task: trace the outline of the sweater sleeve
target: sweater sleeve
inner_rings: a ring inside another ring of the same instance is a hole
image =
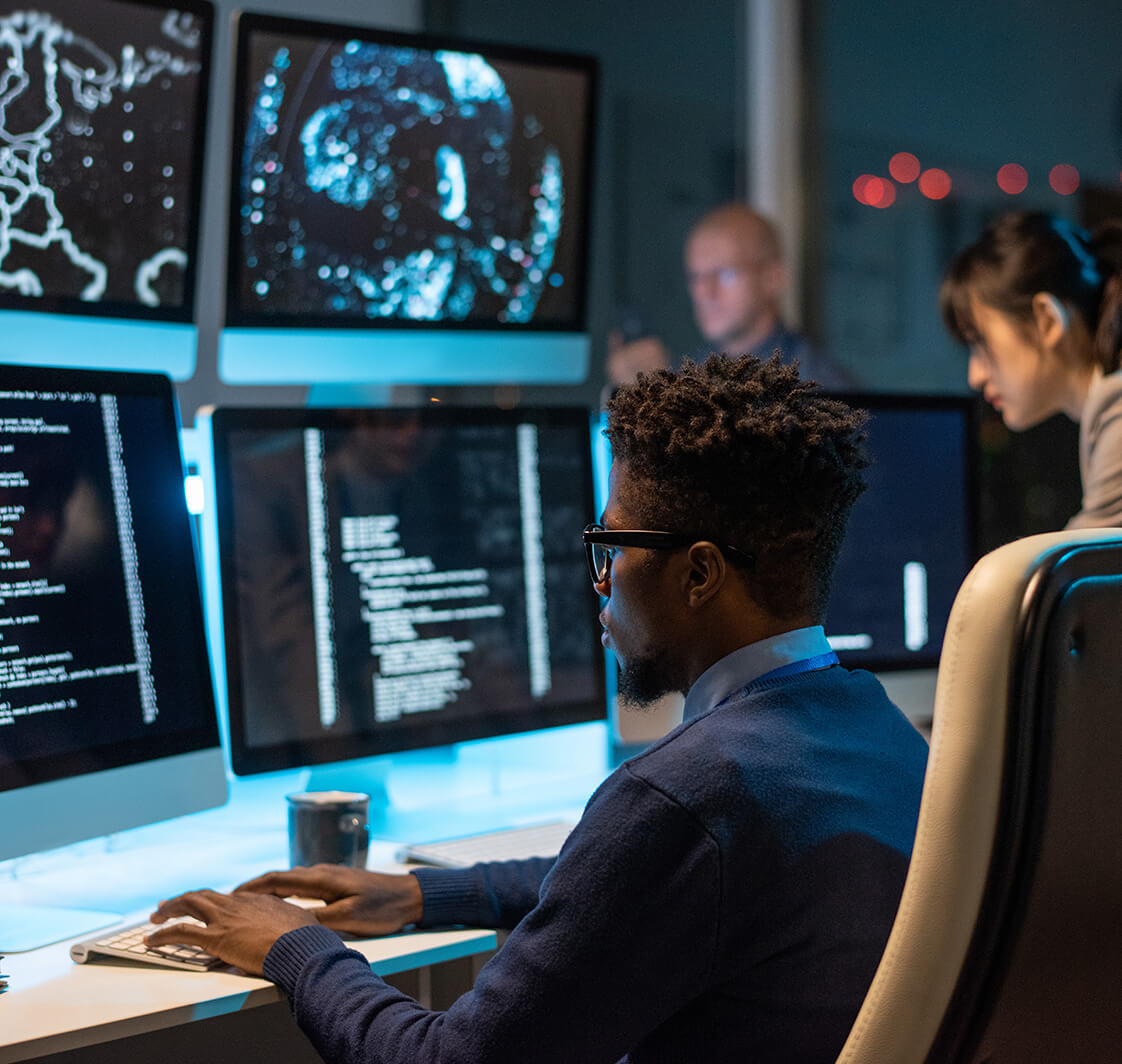
[[[454,924],[510,930],[537,904],[542,881],[554,862],[553,858],[533,858],[526,860],[478,864],[466,869],[417,868],[412,873],[422,889],[423,915],[418,927],[430,927]]]
[[[289,992],[297,1022],[323,1057],[337,1064],[454,1064],[614,1062],[699,993],[711,978],[717,944],[721,865],[717,846],[687,810],[622,767],[601,787],[541,885],[540,899],[478,975],[474,987],[444,1012],[429,1011],[384,983],[361,958],[323,928],[301,928],[280,938],[266,960],[266,974]]]

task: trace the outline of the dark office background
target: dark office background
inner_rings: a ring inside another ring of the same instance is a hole
[[[1114,54],[1122,32],[1122,6],[1086,0],[1057,5],[1046,0],[1020,0],[988,5],[960,1],[901,5],[891,0],[803,3],[805,226],[802,323],[810,334],[872,389],[964,391],[965,355],[946,337],[937,313],[936,292],[945,263],[995,214],[1014,208],[1044,208],[1088,224],[1122,207],[1122,74]],[[663,0],[607,8],[587,0],[561,5],[503,0],[427,0],[424,18],[435,29],[549,47],[596,52],[604,66],[590,304],[594,372],[580,399],[594,402],[606,333],[621,309],[635,310],[673,349],[688,350],[697,342],[681,282],[681,245],[690,224],[709,204],[744,194],[744,5],[724,0],[686,7]],[[982,411],[980,547],[985,550],[1013,536],[1058,527],[1078,507],[1077,426],[1060,417],[1024,435],[1012,436],[993,413]],[[853,181],[865,172],[888,178],[888,161],[897,151],[914,153],[924,170],[938,167],[951,178],[951,193],[941,200],[925,198],[914,183],[894,183],[895,203],[886,209],[864,206],[853,197]],[[994,176],[1009,161],[1025,167],[1029,183],[1019,196],[1000,191]],[[1076,167],[1081,182],[1074,195],[1060,195],[1049,186],[1049,171],[1060,162]]]
[[[964,391],[966,358],[944,335],[935,304],[939,278],[949,258],[995,213],[1015,207],[1042,207],[1085,222],[1122,208],[1122,72],[1114,54],[1122,33],[1122,6],[1094,0],[1011,0],[986,6],[959,0],[901,5],[891,0],[805,0],[803,14],[803,183],[802,300],[796,315],[809,334],[872,389]],[[691,350],[697,343],[681,278],[681,242],[692,221],[711,204],[747,194],[747,1],[719,0],[685,7],[667,0],[601,5],[589,0],[419,0],[358,5],[351,0],[325,0],[318,17],[595,54],[602,68],[589,292],[590,376],[583,385],[503,389],[501,400],[597,403],[603,380],[604,338],[622,310],[633,311],[674,350]],[[1015,438],[988,414],[981,425],[984,461],[981,547],[1061,524],[1079,505],[1075,426],[1060,419]],[[233,0],[220,0],[199,299],[200,351],[197,375],[178,387],[187,418],[204,402],[302,401],[305,389],[230,387],[216,377],[215,338],[221,315],[223,198],[228,147],[228,16]],[[923,197],[915,183],[894,184],[895,202],[883,210],[856,202],[853,181],[864,172],[887,178],[889,158],[903,150],[951,177],[951,192],[939,201]],[[996,170],[1008,161],[1024,165],[1029,180],[1024,193],[1009,196],[995,185]],[[1072,196],[1049,188],[1048,170],[1059,162],[1078,168],[1080,185]],[[473,387],[449,398],[490,402],[495,390]],[[270,0],[267,10],[298,14],[297,0]]]

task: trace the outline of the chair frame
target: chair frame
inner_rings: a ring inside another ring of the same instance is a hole
[[[1003,990],[1030,901],[1050,802],[1049,775],[1056,672],[1044,666],[1057,661],[1056,638],[1067,639],[1066,652],[1078,655],[1078,634],[1057,630],[1058,608],[1079,581],[1105,575],[1122,580],[1122,530],[1098,529],[1033,536],[1001,548],[981,560],[964,582],[952,611],[937,688],[932,749],[921,806],[915,853],[892,934],[868,995],[838,1064],[943,1064],[974,1059]],[[1004,644],[1005,669],[992,662]]]

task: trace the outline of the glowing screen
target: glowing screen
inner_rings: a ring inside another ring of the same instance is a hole
[[[521,50],[445,47],[431,39],[242,14],[240,21],[228,312],[229,324],[400,324],[412,322],[573,329],[583,328],[587,177],[593,70],[590,60]]]
[[[598,601],[589,587],[580,530],[593,506],[587,413],[583,408],[481,409],[440,405],[425,408],[361,409],[218,408],[212,417],[232,758],[235,773],[267,771],[602,719],[605,711]]]
[[[202,622],[191,529],[185,503],[176,419],[170,383],[160,375],[95,373],[0,366],[0,791],[217,745],[217,729]]]
[[[193,262],[199,197],[202,133],[212,10],[208,4],[187,0],[176,8],[119,0],[40,0],[22,9],[0,14],[0,305],[28,309],[189,320],[193,290]]]

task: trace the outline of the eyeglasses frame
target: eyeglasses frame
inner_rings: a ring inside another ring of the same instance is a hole
[[[645,549],[668,550],[682,549],[700,541],[714,542],[715,546],[732,561],[747,566],[755,566],[755,557],[749,553],[733,546],[717,543],[705,536],[664,531],[635,529],[609,530],[594,522],[584,528],[582,537],[586,550],[589,573],[594,585],[603,584],[608,578],[609,566],[605,565],[602,575],[596,569],[593,551],[594,545],[615,546],[633,546]]]

